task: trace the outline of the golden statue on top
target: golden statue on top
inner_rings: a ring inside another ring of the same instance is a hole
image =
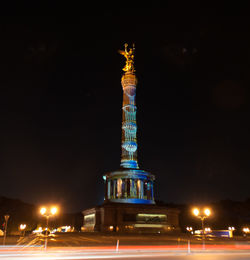
[[[124,68],[123,67],[123,71],[127,72],[131,72],[133,73],[135,72],[134,63],[135,44],[133,44],[132,48],[129,49],[129,51],[127,50],[128,44],[126,43],[124,44],[125,50],[123,51],[124,50],[119,50],[119,53],[123,55],[126,59],[126,64]]]

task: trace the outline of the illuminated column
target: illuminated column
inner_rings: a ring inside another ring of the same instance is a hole
[[[122,77],[123,96],[122,117],[122,145],[121,166],[124,168],[128,168],[137,169],[139,168],[137,160],[137,140],[136,135],[137,131],[136,116],[136,110],[137,110],[135,101],[137,80],[135,74],[131,72],[126,72]]]
[[[122,195],[122,179],[118,179],[117,182],[117,196],[119,199]]]
[[[116,198],[117,196],[117,180],[113,180],[113,198]]]
[[[130,195],[132,198],[136,198],[137,196],[137,191],[136,182],[135,184],[136,180],[132,179],[131,178],[131,182],[130,185],[131,183],[130,190]]]
[[[127,49],[128,44],[125,44],[125,51],[121,50],[118,52],[126,58],[126,64],[123,70],[124,72],[121,79],[121,82],[123,90],[122,117],[122,121],[121,164],[120,162],[121,169],[116,171],[110,172],[103,176],[105,181],[107,179],[111,181],[109,185],[105,187],[111,191],[106,193],[108,198],[105,197],[105,202],[129,203],[140,204],[155,204],[153,197],[153,182],[155,178],[151,173],[139,169],[137,157],[137,129],[136,114],[137,110],[136,103],[136,97],[137,79],[135,75],[134,58],[135,49],[133,44],[133,48]]]
[[[144,188],[144,184],[143,180],[140,180],[140,199],[143,199]]]
[[[107,184],[108,183],[107,192],[107,196],[110,200],[110,189],[111,183],[110,182],[112,181],[108,180]]]
[[[127,198],[128,197],[127,192],[128,188],[127,190],[127,179],[123,179],[124,185],[124,198]]]

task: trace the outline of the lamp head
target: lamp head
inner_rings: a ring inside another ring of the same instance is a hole
[[[24,230],[26,228],[26,224],[20,224],[20,230]]]
[[[40,210],[40,212],[43,216],[46,212],[48,210],[44,207],[43,206]]]
[[[198,208],[194,208],[192,211],[195,216],[199,216],[199,212],[200,213]]]
[[[52,215],[55,215],[56,214],[58,210],[57,207],[51,207],[50,211]]]
[[[211,210],[209,208],[205,208],[204,211],[205,216],[207,216],[207,217],[211,215]]]

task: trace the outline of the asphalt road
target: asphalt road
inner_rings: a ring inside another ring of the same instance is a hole
[[[250,241],[245,238],[207,240],[204,251],[201,241],[198,241],[192,237],[183,237],[179,238],[175,236],[149,235],[122,235],[116,236],[112,235],[75,233],[63,234],[58,234],[54,234],[49,239],[47,251],[44,250],[44,237],[31,235],[24,238],[16,237],[8,237],[7,244],[10,245],[4,247],[0,245],[0,259],[18,260],[31,259],[43,260],[76,259],[158,259],[177,260],[181,259],[194,260],[250,260]],[[119,245],[119,250],[116,251],[117,245]],[[189,254],[187,249],[191,250]],[[188,240],[190,246],[188,247]]]
[[[71,233],[59,233],[53,234],[49,237],[48,244],[49,247],[90,247],[115,246],[118,240],[120,241],[120,245],[125,246],[145,246],[149,245],[162,246],[168,245],[169,246],[187,246],[189,240],[192,247],[197,246],[202,244],[201,240],[187,234],[180,234],[180,236],[161,234],[112,234],[92,233],[75,232]],[[44,237],[35,235],[26,235],[23,239],[19,236],[7,236],[6,241],[6,245],[40,245],[44,244]],[[250,237],[236,237],[232,239],[220,238],[210,238],[206,240],[206,245],[229,245],[227,246],[244,245],[248,246],[250,250]],[[0,237],[0,245],[3,245],[2,237]]]

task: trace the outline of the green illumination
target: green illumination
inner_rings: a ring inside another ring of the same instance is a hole
[[[152,217],[166,218],[166,214],[137,214],[138,217],[147,217],[154,218]]]

